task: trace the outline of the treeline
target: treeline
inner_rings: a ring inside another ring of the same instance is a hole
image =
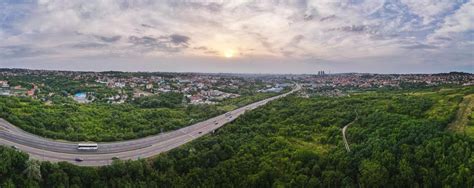
[[[0,116],[8,121],[24,130],[38,135],[55,139],[101,141],[111,141],[138,138],[159,133],[163,131],[173,130],[208,118],[225,112],[215,106],[205,105],[200,106],[174,107],[145,108],[140,105],[128,104],[90,104],[84,105],[69,101],[65,101],[61,104],[48,105],[34,99],[28,98],[4,97],[0,97]]]
[[[99,168],[78,167],[67,163],[52,164],[45,162],[39,164],[28,161],[24,154],[5,148],[0,149],[0,187],[26,187],[30,186],[49,187],[470,187],[474,186],[474,139],[445,131],[446,121],[452,119],[457,109],[458,97],[467,94],[458,90],[449,92],[393,93],[388,92],[376,93],[372,92],[355,94],[349,97],[316,97],[307,99],[291,96],[272,102],[265,106],[242,116],[232,123],[220,129],[214,134],[205,136],[177,149],[148,160],[132,161],[115,161],[113,165]],[[346,151],[342,142],[341,128],[358,117],[347,131],[351,152]],[[411,107],[413,112],[405,108]]]
[[[140,97],[131,102],[142,108],[175,108],[179,107],[183,105],[184,95],[181,93],[173,92],[169,92],[167,93],[163,93],[159,95],[144,97]]]
[[[224,113],[237,108],[269,97],[276,94],[259,94],[252,96],[242,96],[238,98],[226,100],[219,104],[215,105],[183,105],[184,98],[183,94],[170,92],[154,96],[140,98],[131,103],[117,104],[98,103],[86,104],[78,104],[69,98],[59,97],[53,97],[53,103],[48,105],[39,100],[25,97],[0,97],[0,117],[19,127],[28,132],[49,138],[76,141],[112,141],[134,139],[156,134],[163,132],[177,129]]]

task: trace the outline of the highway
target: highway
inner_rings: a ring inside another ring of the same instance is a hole
[[[133,140],[103,143],[98,143],[98,150],[94,151],[81,151],[77,149],[78,142],[61,141],[40,137],[24,131],[4,120],[0,118],[0,145],[14,147],[29,154],[31,158],[43,161],[57,162],[61,161],[65,161],[82,166],[102,166],[112,164],[113,158],[117,158],[121,160],[134,160],[151,157],[178,147],[213,131],[232,121],[249,110],[252,110],[265,104],[270,101],[286,96],[302,88],[298,84],[295,89],[287,93],[259,101],[218,116],[183,128],[161,134]],[[76,161],[79,157],[82,161]]]

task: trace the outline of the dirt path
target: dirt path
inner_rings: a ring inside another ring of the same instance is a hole
[[[343,127],[342,131],[344,144],[347,151],[348,152],[350,152],[350,148],[346,137],[346,132],[347,128],[358,120],[358,114],[357,114],[355,119],[354,120]]]

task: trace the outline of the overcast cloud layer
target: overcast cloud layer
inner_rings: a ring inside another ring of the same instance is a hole
[[[93,0],[0,0],[0,67],[13,67],[43,69],[151,71],[243,72],[258,73],[312,73],[322,70],[334,72],[374,72],[389,73],[440,72],[457,71],[474,72],[474,0],[257,0],[242,1],[232,0]],[[235,53],[234,58],[225,58],[224,54],[230,51]]]

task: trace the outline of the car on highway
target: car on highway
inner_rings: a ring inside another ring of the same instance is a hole
[[[119,160],[119,158],[115,156],[115,157],[110,158],[113,160]]]
[[[11,148],[16,150],[17,148],[18,150],[18,147],[14,145],[12,146],[11,147]]]
[[[31,144],[25,145],[20,139],[24,137],[20,131],[18,134],[11,134],[11,136],[18,137],[15,141],[8,146],[14,148],[17,146],[22,150],[26,150],[25,152],[32,154],[37,150],[47,152],[41,152],[40,155],[31,155],[40,159],[54,162],[59,161],[65,161],[73,163],[77,165],[92,166],[98,166],[109,165],[114,158],[116,152],[128,152],[127,158],[121,155],[119,160],[129,159],[134,160],[158,154],[171,148],[175,148],[182,144],[190,141],[209,133],[217,133],[217,128],[226,123],[231,121],[242,114],[242,109],[226,113],[224,116],[218,116],[211,120],[193,124],[187,129],[173,131],[168,134],[172,135],[174,134],[179,135],[184,132],[187,136],[177,137],[162,135],[153,136],[153,140],[148,141],[149,138],[142,138],[148,140],[132,141],[128,141],[117,143],[92,143],[87,141],[76,143],[64,143],[60,141],[51,140],[43,138],[31,139]],[[42,146],[42,143],[48,143],[49,148]],[[212,126],[212,123],[218,123],[219,126]],[[73,153],[79,153],[70,157],[63,156],[69,156]],[[29,147],[33,147],[35,150],[30,150]],[[195,135],[197,129],[199,135]],[[5,132],[5,134],[10,134],[10,132]],[[165,144],[156,144],[158,143],[167,143]],[[14,131],[18,129],[11,129]]]

